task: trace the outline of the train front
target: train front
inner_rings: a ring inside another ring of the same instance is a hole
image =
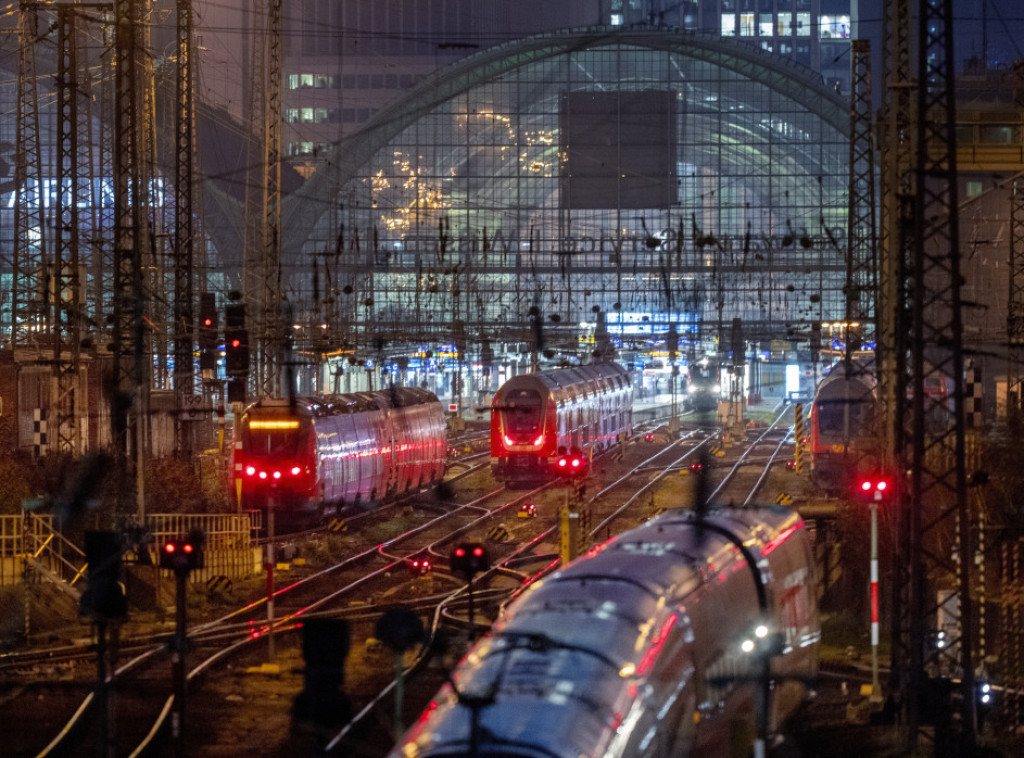
[[[285,520],[301,517],[318,506],[317,473],[312,420],[302,405],[283,400],[263,400],[248,407],[236,424],[232,471],[234,490],[244,511],[272,507]]]
[[[496,479],[509,485],[526,484],[542,480],[551,474],[557,454],[557,434],[554,404],[550,390],[536,375],[522,375],[508,380],[494,396],[491,417],[491,455],[492,471]]]

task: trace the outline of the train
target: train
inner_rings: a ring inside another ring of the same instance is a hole
[[[820,637],[816,570],[810,537],[802,519],[793,510],[774,507],[713,510],[699,521],[692,512],[669,512],[606,541],[553,575],[537,581],[508,606],[488,634],[475,644],[417,721],[395,744],[388,758],[436,758],[467,754],[481,758],[630,758],[640,756],[752,755],[753,742],[776,734],[801,705],[817,674]]]
[[[698,413],[704,413],[717,410],[721,392],[721,384],[720,369],[718,361],[706,357],[690,363],[687,368],[687,393],[684,403],[688,408]]]
[[[345,506],[368,507],[378,502],[443,480],[447,456],[447,432],[444,408],[433,393],[416,387],[398,387],[386,390],[290,399],[264,399],[247,406],[235,425],[231,469],[234,488],[244,509],[265,509],[272,500],[276,514],[300,520]]]
[[[554,475],[557,456],[575,451],[588,458],[628,439],[632,434],[632,385],[629,372],[613,362],[587,365],[520,375],[507,380],[496,392],[492,402],[490,436],[492,474],[507,486],[522,486],[542,481]]]
[[[807,433],[810,456],[810,475],[813,482],[828,493],[834,495],[851,492],[856,477],[877,467],[879,463],[880,421],[878,393],[872,363],[865,360],[852,360],[848,366],[843,360],[832,366],[817,388],[808,416]]]

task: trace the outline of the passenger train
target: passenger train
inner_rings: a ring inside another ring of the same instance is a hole
[[[249,405],[236,423],[232,465],[233,483],[244,508],[265,508],[272,497],[277,513],[298,518],[321,512],[324,506],[364,506],[442,480],[447,454],[445,413],[435,394],[419,388],[402,387],[386,390],[297,399],[265,399]]]
[[[621,443],[632,435],[632,387],[629,372],[614,363],[599,363],[517,376],[505,382],[494,395],[491,414],[491,462],[493,475],[508,486],[524,485],[541,481],[553,475],[557,456],[576,450],[587,457]]]
[[[687,368],[688,381],[685,403],[689,408],[698,413],[703,413],[717,410],[719,400],[721,396],[721,371],[717,360],[706,357],[690,364]]]
[[[389,758],[435,758],[470,755],[480,758],[610,758],[750,755],[755,736],[775,734],[804,699],[808,682],[816,676],[820,633],[813,552],[803,521],[792,510],[772,507],[713,511],[700,523],[690,512],[667,513],[603,543],[552,576],[537,582],[509,606],[487,635],[473,647],[415,725],[396,743]],[[769,707],[759,711],[758,698],[767,695]]]
[[[856,477],[878,465],[879,424],[878,399],[872,363],[855,359],[848,366],[844,360],[836,363],[818,386],[808,417],[808,434],[812,481],[831,495],[850,492]]]

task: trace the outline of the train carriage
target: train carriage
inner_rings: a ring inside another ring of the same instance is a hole
[[[280,513],[298,516],[319,513],[325,505],[336,507],[344,505],[365,506],[442,479],[446,457],[446,426],[443,408],[435,395],[420,388],[404,388],[308,398],[261,400],[249,406],[237,421],[232,466],[233,481],[244,508],[265,508],[271,499]]]
[[[560,571],[538,582],[511,604],[487,636],[466,655],[451,680],[390,754],[392,758],[438,758],[469,754],[485,758],[628,758],[642,756],[748,755],[760,725],[774,734],[801,703],[807,681],[816,674],[820,633],[813,552],[801,518],[791,510],[774,507],[714,511],[700,529],[691,514],[666,514],[606,542]],[[772,655],[766,681],[757,645],[755,639],[770,641]],[[757,724],[759,692],[770,692],[765,725]],[[756,628],[766,624],[769,634],[759,639]]]
[[[494,477],[510,486],[525,485],[541,481],[552,475],[557,457],[574,449],[589,457],[622,441],[632,435],[632,387],[628,372],[616,364],[600,363],[517,376],[505,382],[494,395],[491,414],[491,461]]]
[[[811,478],[819,486],[833,494],[849,491],[857,475],[877,465],[879,420],[877,391],[871,363],[856,359],[847,367],[845,362],[836,363],[819,385],[812,404],[808,420],[809,445],[811,457]]]

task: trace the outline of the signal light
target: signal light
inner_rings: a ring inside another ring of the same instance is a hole
[[[241,303],[228,303],[225,307],[225,331],[226,371],[229,377],[248,375],[250,358],[249,353],[249,336],[245,326],[245,305]]]
[[[215,293],[201,293],[200,298],[200,305],[198,331],[198,343],[200,354],[200,369],[205,370],[215,370],[217,355],[217,342],[219,327]]]
[[[475,574],[488,570],[490,566],[489,556],[485,547],[479,543],[463,543],[456,546],[452,551],[450,557],[450,566],[452,571],[463,575],[470,582]]]
[[[892,485],[886,477],[867,477],[859,481],[856,488],[859,498],[874,501],[881,501],[888,497]]]
[[[581,452],[576,450],[568,454],[560,455],[556,460],[556,470],[560,475],[570,477],[579,477],[586,473],[586,462]]]
[[[103,618],[112,619],[125,617],[127,610],[126,600],[121,583],[122,554],[123,548],[120,535],[113,532],[85,532],[85,551],[88,568],[86,589],[80,600],[81,611]]]
[[[419,575],[424,575],[430,572],[431,568],[431,563],[429,559],[420,557],[409,559],[409,566],[413,573]]]
[[[160,553],[160,567],[172,570],[176,573],[184,573],[203,567],[202,534],[198,532],[192,532],[188,537],[173,539],[164,544]]]

